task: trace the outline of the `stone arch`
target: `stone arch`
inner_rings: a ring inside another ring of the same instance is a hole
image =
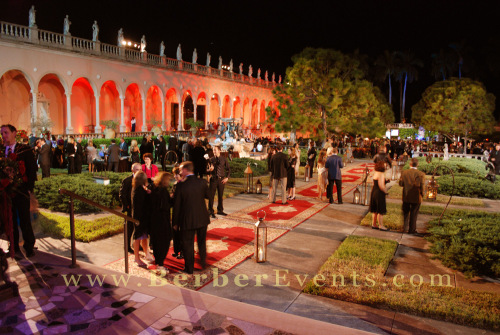
[[[99,100],[100,121],[108,120],[112,120],[119,121],[121,117],[121,109],[120,94],[121,88],[117,86],[115,82],[111,80],[107,80],[101,87]],[[130,114],[125,115],[125,124],[130,124]]]
[[[177,92],[175,88],[169,88],[166,93],[166,125],[167,129],[177,129],[178,124],[179,106],[178,96]]]
[[[75,133],[83,134],[84,132],[88,132],[89,128],[94,128],[95,124],[95,97],[93,88],[87,78],[81,77],[76,79],[72,85],[71,104],[71,125],[73,128]]]
[[[218,123],[218,119],[220,116],[220,96],[216,93],[215,93],[211,95],[210,100],[210,119],[207,121]]]
[[[260,106],[260,123],[262,124],[266,123],[267,118],[266,115],[265,107],[265,102],[266,101],[262,100]]]
[[[54,125],[51,131],[56,134],[63,134],[67,125],[67,99],[66,92],[68,92],[65,86],[65,82],[61,80],[61,77],[53,73],[47,73],[39,80],[37,90],[40,97],[42,97],[48,102],[48,113]]]
[[[231,106],[232,104],[229,95],[227,95],[223,98],[222,103],[222,118],[230,118],[231,116]]]
[[[241,124],[245,124],[247,126],[249,126],[251,123],[251,110],[249,104],[249,98],[245,98],[243,102],[243,113],[242,118],[243,116],[243,123]]]
[[[139,87],[136,83],[131,83],[133,84],[128,85],[125,91],[124,108],[124,119],[127,121],[126,124],[129,124],[132,117],[136,117],[136,131],[140,131],[140,130],[145,124],[145,120],[143,120],[142,105],[143,96]]]
[[[238,96],[237,96],[233,98],[233,104],[232,108],[233,114],[232,112],[233,118],[238,118],[243,117],[241,110],[241,106],[242,102],[240,97]]]
[[[184,130],[189,130],[190,126],[186,124],[186,120],[192,118],[194,119],[194,104],[192,92],[188,90],[184,92],[182,99],[182,125]]]
[[[252,128],[256,128],[255,127],[257,124],[259,119],[258,108],[258,101],[259,100],[255,99],[252,101],[251,112],[251,120],[250,118],[251,123],[248,125]]]
[[[154,85],[149,88],[146,95],[147,96],[146,101],[146,121],[147,129],[150,130],[155,126],[161,127],[162,115],[163,94],[161,90],[158,86]]]
[[[4,124],[9,123],[16,126],[16,128],[29,130],[31,129],[32,113],[32,80],[21,70],[14,69],[4,72],[0,78],[0,109],[2,112],[0,116],[0,124]]]
[[[197,98],[196,105],[197,103],[196,110],[196,120],[202,121],[204,125],[203,127],[204,129],[207,122],[207,114],[206,116],[207,110],[207,94],[204,92],[200,92]]]

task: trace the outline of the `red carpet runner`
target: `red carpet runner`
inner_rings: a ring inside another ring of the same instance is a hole
[[[253,255],[254,249],[254,230],[251,224],[257,221],[257,212],[263,209],[266,213],[266,223],[274,228],[268,229],[268,243],[270,243],[315,214],[327,206],[327,202],[320,202],[316,200],[317,195],[316,177],[307,185],[297,190],[297,199],[284,206],[278,200],[276,204],[271,204],[267,200],[255,204],[232,214],[228,217],[212,221],[207,231],[207,269],[195,273],[196,276],[188,276],[187,280],[183,280],[187,288],[198,289],[212,281],[213,277],[213,268],[217,268],[218,273],[222,274]],[[349,194],[361,180],[366,163],[349,165],[343,169],[343,202],[351,201]],[[184,261],[172,257],[173,249],[171,248],[163,264],[171,271],[163,279],[173,284],[175,276],[184,266]],[[134,255],[129,255],[130,274],[154,280],[161,280],[155,274],[155,265],[150,265],[148,269],[137,267],[134,262]],[[124,271],[124,260],[120,259],[105,266],[105,267],[119,271]],[[198,254],[196,251],[195,262],[195,270],[201,270]],[[368,164],[369,169],[373,169],[373,164]],[[334,188],[334,195],[335,201],[337,193]]]

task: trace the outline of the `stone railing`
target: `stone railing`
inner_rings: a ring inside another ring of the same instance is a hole
[[[63,34],[42,30],[35,27],[29,27],[0,21],[0,40],[14,41],[69,51],[84,54],[97,55],[103,57],[146,65],[168,68],[217,78],[257,86],[269,88],[273,88],[280,84],[271,81],[254,78],[248,76],[233,72],[177,60],[132,49],[71,36],[70,34]]]

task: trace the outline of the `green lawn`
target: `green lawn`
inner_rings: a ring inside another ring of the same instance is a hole
[[[392,258],[397,247],[397,242],[369,237],[349,236],[329,259],[323,264],[315,278],[306,285],[304,292],[340,300],[363,304],[379,308],[428,317],[470,326],[496,330],[500,330],[500,298],[498,294],[474,291],[465,289],[446,286],[446,281],[440,283],[436,280],[433,285],[424,283],[420,285],[413,283],[408,278],[394,277],[398,279],[386,278],[384,274]]]

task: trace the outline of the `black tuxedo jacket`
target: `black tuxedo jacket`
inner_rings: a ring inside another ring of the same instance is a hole
[[[174,200],[173,225],[178,226],[180,230],[191,230],[201,228],[207,226],[210,222],[209,215],[205,201],[205,198],[209,199],[209,189],[206,179],[198,178],[194,175],[189,175],[185,181],[177,184],[175,189]]]
[[[51,147],[49,144],[45,143],[40,149],[39,152],[39,156],[38,160],[40,165],[50,165],[51,163],[51,154],[52,152]]]
[[[272,156],[271,161],[271,168],[273,179],[277,179],[286,178],[287,176],[287,171],[289,167],[289,163],[288,156],[282,152],[278,152]]]
[[[132,173],[131,175],[123,179],[119,192],[119,197],[124,211],[131,211],[131,202],[132,202],[131,198],[133,175]]]
[[[38,168],[33,150],[30,146],[17,143],[14,149],[14,153],[18,156],[16,160],[17,162],[23,161],[25,166],[26,171],[25,173],[27,178],[27,182],[23,183],[19,190],[26,194],[29,192],[27,191],[33,192],[34,186],[37,179],[36,175]]]

